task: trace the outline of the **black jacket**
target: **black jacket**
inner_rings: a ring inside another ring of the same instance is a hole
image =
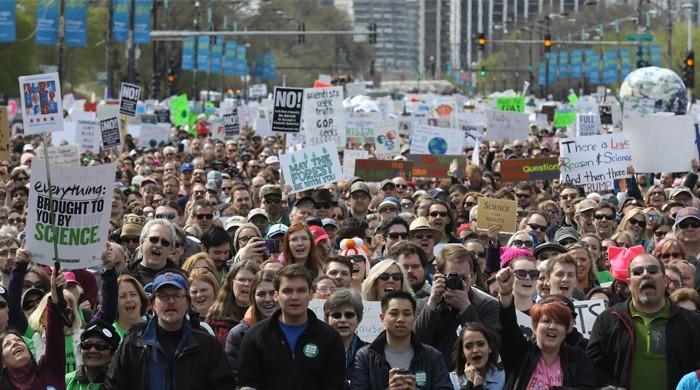
[[[297,339],[294,354],[290,351],[287,340],[279,325],[280,309],[270,317],[252,326],[244,336],[240,348],[239,360],[240,364],[238,385],[252,387],[258,390],[294,389],[305,390],[344,390],[345,364],[345,355],[342,341],[336,330],[318,319],[311,310],[307,310],[308,326]]]
[[[158,270],[147,268],[140,265],[142,258],[137,258],[130,262],[127,267],[123,272],[125,274],[130,275],[137,279],[146,290],[147,293],[151,293],[150,292],[146,285],[152,284],[157,274],[167,270],[171,270],[178,273],[183,271],[171,260],[167,258],[165,266]]]
[[[592,330],[587,349],[587,354],[598,370],[599,380],[602,385],[612,385],[629,388],[631,375],[633,353],[636,341],[632,320],[629,310],[629,299],[606,310],[598,316]],[[669,389],[675,389],[677,384],[684,375],[697,369],[700,365],[700,318],[697,314],[670,303],[670,314],[666,327],[666,339],[667,381]]]
[[[170,388],[174,390],[209,390],[213,389],[228,390],[233,389],[235,385],[233,374],[222,348],[216,339],[209,334],[191,327],[188,321],[184,320],[182,338],[176,350],[174,360],[170,360],[164,353],[157,337],[157,317],[154,317],[149,323],[132,326],[115,354],[109,368],[104,386],[106,390],[114,389],[125,390],[153,390]]]
[[[384,352],[386,344],[386,332],[382,331],[372,343],[360,349],[355,356],[355,364],[349,389],[358,390],[365,390],[370,389],[375,390],[386,389],[388,385],[390,366],[386,359]],[[416,377],[416,390],[452,390],[453,388],[448,371],[441,359],[440,352],[431,346],[419,343],[417,335],[411,334],[411,342],[414,352],[414,356],[410,364],[410,370]],[[426,383],[421,383],[423,378]]]
[[[499,316],[502,327],[502,339],[501,356],[506,374],[506,384],[505,389],[510,390],[526,389],[541,357],[541,351],[534,341],[528,341],[522,333],[517,323],[515,306],[512,302],[509,307],[503,307],[499,305],[500,309]],[[584,351],[578,348],[573,348],[563,341],[559,354],[564,388],[588,389],[597,388],[597,381],[595,369],[592,362],[588,360]]]
[[[443,305],[433,310],[427,306],[427,301],[430,297],[419,300],[418,309],[418,316],[415,327],[416,334],[421,342],[432,346],[440,351],[447,367],[452,367],[452,356],[458,328],[468,322],[480,322],[496,334],[500,334],[500,325],[498,319],[498,301],[491,296],[472,287],[469,293],[471,304],[461,315],[455,310]]]

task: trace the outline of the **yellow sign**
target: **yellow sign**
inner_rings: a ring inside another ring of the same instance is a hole
[[[509,200],[481,197],[478,201],[477,222],[477,228],[487,230],[494,225],[498,225],[500,232],[514,233],[516,229],[517,201]]]

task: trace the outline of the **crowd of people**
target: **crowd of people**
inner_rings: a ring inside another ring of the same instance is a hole
[[[292,195],[281,177],[279,154],[285,151],[282,137],[261,137],[244,125],[240,135],[230,141],[213,140],[204,126],[197,135],[173,127],[170,145],[142,148],[127,134],[123,152],[83,153],[82,165],[117,162],[109,239],[98,267],[65,271],[35,264],[25,243],[28,193],[35,150],[42,138],[15,134],[11,144],[13,158],[1,167],[5,185],[0,191],[0,301],[1,389],[260,389],[552,389],[557,388],[700,389],[700,198],[697,161],[688,162],[688,172],[633,173],[621,190],[592,193],[562,181],[506,182],[500,179],[501,160],[558,155],[558,140],[566,133],[531,125],[528,140],[494,141],[465,149],[465,175],[446,178],[393,177],[376,183],[353,178]],[[476,228],[481,197],[517,201],[517,232]],[[602,299],[607,309],[599,314],[587,339],[576,327],[576,300]],[[380,302],[382,331],[371,341],[357,335],[368,302]],[[311,299],[323,299],[323,317],[309,309]],[[517,321],[521,313],[531,318],[529,334]],[[395,158],[405,160],[408,148]]]

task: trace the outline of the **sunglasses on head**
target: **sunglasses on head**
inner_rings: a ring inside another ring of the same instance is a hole
[[[161,237],[150,236],[148,239],[151,244],[156,244],[160,243],[161,246],[166,247],[170,247],[171,243],[170,241]]]
[[[337,320],[343,317],[347,319],[352,319],[356,317],[356,313],[352,311],[348,311],[346,312],[333,312],[329,314],[330,317]]]
[[[105,351],[110,349],[111,348],[108,344],[102,343],[96,343],[85,341],[84,341],[80,343],[80,348],[83,350],[89,350],[93,348],[97,350],[98,351]]]
[[[693,229],[700,227],[700,221],[693,219],[691,220],[685,220],[678,223],[678,227],[682,229],[687,229],[690,227],[695,228]]]
[[[389,232],[387,236],[393,240],[402,239],[407,239],[408,237],[408,233],[406,232],[403,233],[399,232]]]
[[[531,223],[527,225],[533,230],[539,230],[543,232],[545,232],[547,228],[547,226],[534,223]]]
[[[378,279],[384,281],[388,281],[390,278],[395,281],[402,281],[403,279],[403,274],[399,272],[395,273],[383,273],[378,276]]]
[[[645,269],[647,273],[651,275],[655,275],[659,273],[661,268],[657,265],[650,265],[648,266],[640,266],[636,267],[631,270],[633,275],[636,276],[640,276],[644,273]]]
[[[595,214],[594,217],[596,220],[600,220],[605,219],[609,221],[611,221],[615,219],[615,216],[611,214]]]
[[[539,277],[539,271],[535,270],[525,270],[521,269],[519,270],[514,270],[514,273],[515,277],[522,280],[527,278],[529,276],[530,279],[535,280]]]

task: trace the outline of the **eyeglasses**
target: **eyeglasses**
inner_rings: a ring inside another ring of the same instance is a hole
[[[555,208],[553,208],[545,210],[547,214],[551,215],[558,214],[559,212],[559,210]]]
[[[520,193],[516,193],[516,197],[522,199],[528,198],[532,195],[528,194]]]
[[[331,294],[335,292],[336,292],[337,289],[334,287],[327,287],[323,286],[325,287],[319,287],[315,290],[323,294]]]
[[[333,207],[332,204],[328,203],[315,203],[314,206],[315,209],[330,209]]]
[[[10,224],[23,223],[25,222],[25,219],[23,218],[9,218],[8,221]]]
[[[403,233],[399,232],[389,232],[388,235],[389,238],[393,240],[402,239],[407,239],[408,237],[408,233],[406,232]],[[0,253],[1,255],[1,251]]]
[[[405,184],[396,184],[395,187],[398,188],[403,189],[407,188],[407,185]]]
[[[645,228],[646,226],[646,221],[644,220],[630,219],[629,222],[631,225],[635,225],[640,227],[641,228]]]
[[[545,232],[547,228],[547,226],[534,223],[531,223],[527,225],[533,230],[539,230],[543,232]]]
[[[417,233],[413,235],[413,238],[420,240],[431,240],[433,239],[433,235],[429,233]]]
[[[402,281],[403,279],[403,274],[399,272],[397,273],[383,273],[378,276],[378,279],[384,281],[388,281],[390,278],[395,281]]]
[[[437,216],[443,217],[443,218],[448,216],[448,214],[449,213],[445,212],[434,211],[430,213],[431,218],[432,217],[439,217]]]
[[[521,247],[532,248],[534,245],[533,241],[529,240],[515,240],[512,242],[512,246],[517,247]]]
[[[528,277],[533,280],[537,280],[539,276],[539,271],[535,270],[526,270],[521,269],[517,270],[514,270],[514,274],[517,279],[525,280]]]
[[[665,198],[665,192],[663,191],[655,191],[651,193],[650,196],[664,196]]]
[[[654,234],[655,236],[660,238],[666,235],[668,232],[660,230],[658,230],[654,232]]]
[[[174,302],[178,303],[182,301],[186,296],[186,294],[182,293],[168,294],[160,293],[156,293],[156,298],[157,298],[162,301],[167,302],[173,301]]]
[[[281,203],[281,199],[276,197],[271,198],[267,197],[263,198],[263,201],[268,204],[279,204]]]
[[[28,280],[24,280],[23,283],[23,287],[24,289],[28,289],[35,288],[41,290],[45,290],[45,286],[43,282],[39,281],[35,282],[32,282]]]
[[[87,351],[94,348],[98,351],[105,351],[110,349],[111,348],[108,344],[104,343],[96,343],[85,341],[84,341],[80,343],[80,348]]]
[[[683,258],[683,254],[682,253],[674,252],[669,252],[665,253],[662,253],[657,256],[663,259],[676,258],[680,259]]]
[[[337,320],[342,318],[343,316],[347,319],[352,319],[356,317],[356,313],[352,311],[349,311],[345,312],[334,312],[329,314],[330,317]]]
[[[157,219],[161,219],[174,220],[176,216],[174,213],[163,213],[159,214],[155,214],[155,218]]]
[[[170,241],[161,237],[150,236],[148,239],[151,244],[156,244],[160,243],[163,247],[170,247],[171,243]]]
[[[406,203],[401,203],[401,207],[404,209],[410,209],[413,205],[409,202],[404,202]]]
[[[0,258],[7,258],[8,256],[13,257],[15,256],[17,252],[17,248],[14,248],[12,249],[0,251]]]
[[[125,236],[121,237],[121,242],[126,244],[127,243],[138,243],[140,242],[140,238],[138,237],[132,237]]]
[[[640,276],[644,273],[645,269],[647,273],[651,275],[655,275],[659,273],[661,268],[657,265],[650,265],[648,266],[640,266],[636,267],[631,270],[633,275],[636,276]]]
[[[682,229],[687,229],[690,227],[695,228],[693,229],[700,227],[700,221],[694,220],[688,221],[686,220],[678,223],[678,227]]]
[[[204,220],[202,219],[211,220],[213,219],[213,214],[209,213],[210,214],[196,214],[196,218],[199,220]]]
[[[611,221],[615,219],[615,216],[611,214],[595,214],[594,217],[596,220],[600,220],[605,219],[609,221]]]

